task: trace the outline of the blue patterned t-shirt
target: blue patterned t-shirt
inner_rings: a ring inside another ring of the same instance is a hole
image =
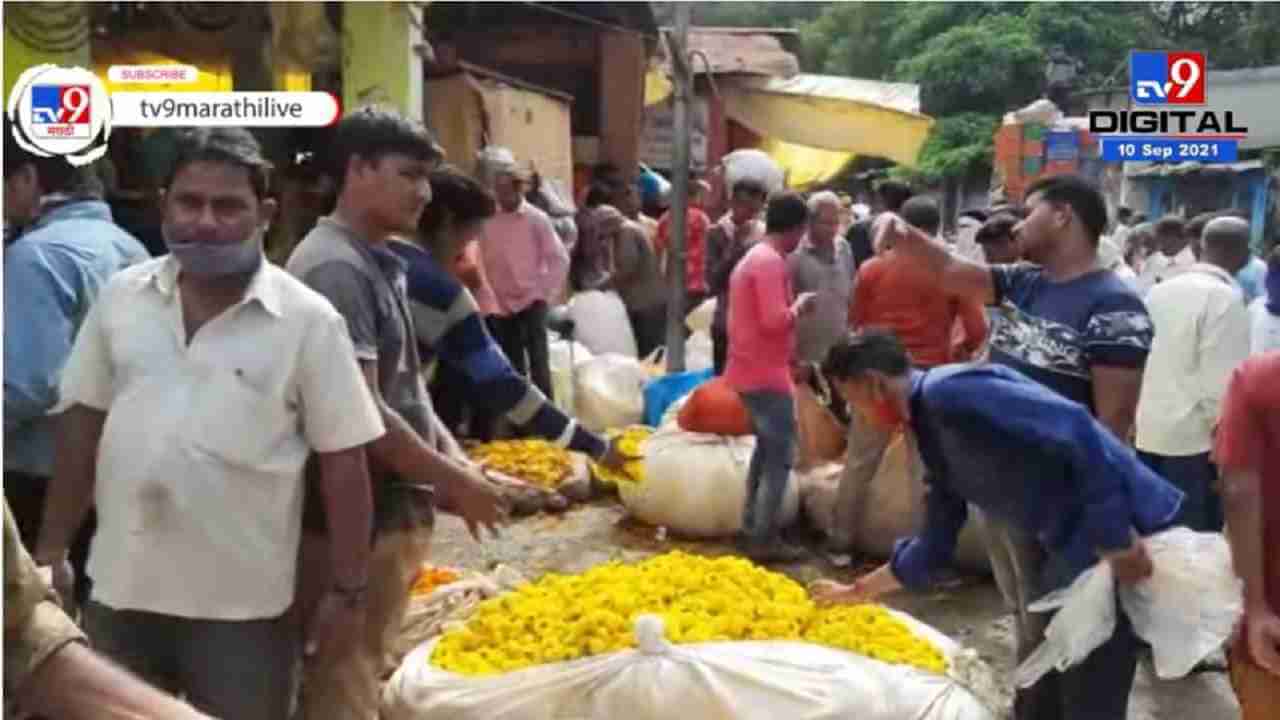
[[[1040,266],[1021,264],[992,266],[995,306],[990,316],[990,362],[1007,365],[1094,411],[1091,366],[1096,365],[1138,368],[1144,364],[1153,336],[1153,326],[1140,295],[1112,271],[1101,269],[1062,283],[1049,280]]]

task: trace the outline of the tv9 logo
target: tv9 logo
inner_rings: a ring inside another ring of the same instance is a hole
[[[1130,94],[1134,103],[1146,105],[1203,105],[1206,101],[1206,67],[1204,54],[1200,52],[1151,52],[1135,51],[1131,54],[1130,73]]]
[[[29,68],[18,78],[8,98],[7,113],[16,142],[25,150],[41,157],[64,156],[72,165],[85,165],[105,155],[111,127],[111,101],[105,86],[92,72],[81,68],[59,66],[46,64]]]

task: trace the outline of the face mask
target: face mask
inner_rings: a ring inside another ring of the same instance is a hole
[[[166,241],[170,252],[178,262],[184,272],[199,276],[212,278],[246,274],[256,271],[261,265],[263,258],[261,243],[265,228],[261,228],[244,242],[228,244],[215,244],[200,242],[169,242],[166,232]]]
[[[875,424],[885,429],[895,429],[904,424],[905,420],[896,404],[889,393],[881,390],[873,401],[869,409]]]

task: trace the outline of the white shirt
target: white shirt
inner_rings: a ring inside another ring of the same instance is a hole
[[[175,261],[166,256],[124,270],[112,278],[87,316],[62,376],[60,411],[76,403],[107,412],[97,458],[95,500],[100,518],[88,565],[95,600],[113,609],[146,611],[195,619],[242,620],[279,617],[292,604],[304,489],[303,468],[309,452],[336,452],[380,438],[385,429],[357,362],[345,321],[325,299],[276,266],[264,262],[240,302],[210,320],[186,343]]]
[[[1266,308],[1267,296],[1263,295],[1255,300],[1250,306],[1251,328],[1250,334],[1251,348],[1251,354],[1258,354],[1280,350],[1280,316],[1273,315]]]
[[[1154,326],[1154,337],[1145,368],[1136,420],[1136,444],[1139,450],[1165,456],[1190,456],[1210,451],[1212,430],[1218,421],[1220,405],[1232,372],[1247,358],[1249,346],[1249,319],[1241,291],[1226,270],[1206,264],[1198,264],[1153,288],[1145,301]]]
[[[1157,284],[1165,281],[1185,271],[1197,262],[1194,254],[1189,245],[1172,258],[1161,251],[1154,252],[1144,260],[1142,271],[1138,278],[1139,292],[1146,295]]]

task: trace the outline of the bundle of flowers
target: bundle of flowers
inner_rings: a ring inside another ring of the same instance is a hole
[[[541,439],[518,439],[497,441],[476,445],[468,450],[469,457],[476,462],[489,468],[541,488],[554,490],[569,478],[573,472],[572,459],[568,451],[548,441]]]
[[[619,451],[627,459],[621,471],[613,470],[593,461],[591,468],[596,478],[606,485],[615,487],[624,484],[641,483],[644,478],[644,462],[642,448],[643,442],[654,432],[653,428],[637,425],[621,430],[608,431],[607,435],[610,440],[619,436]]]

